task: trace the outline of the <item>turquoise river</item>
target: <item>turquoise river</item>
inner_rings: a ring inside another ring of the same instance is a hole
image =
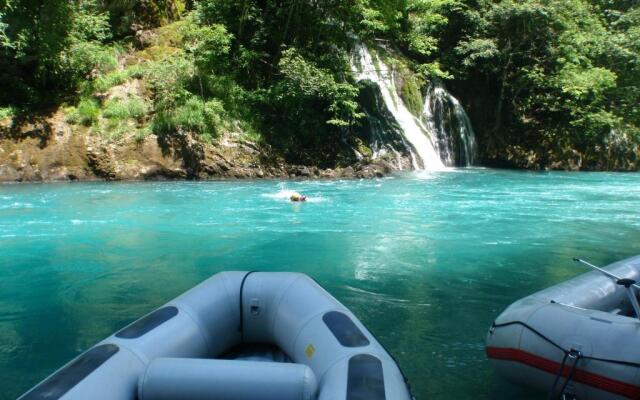
[[[536,173],[470,169],[436,173],[408,173],[377,180],[102,183],[0,185],[0,399],[13,399],[87,347],[220,270],[302,271],[312,276],[355,313],[393,353],[408,376],[417,399],[537,399],[545,396],[515,386],[496,377],[484,355],[484,337],[493,319],[513,300],[586,271],[570,259],[576,255],[601,265],[640,253],[640,174],[591,173]],[[297,190],[311,196],[307,204],[288,203],[287,190]]]

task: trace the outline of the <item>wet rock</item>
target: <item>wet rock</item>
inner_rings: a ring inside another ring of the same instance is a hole
[[[116,173],[110,156],[107,149],[104,148],[96,149],[89,147],[86,155],[89,168],[91,169],[95,176],[108,180],[116,180]]]
[[[296,175],[299,176],[303,177],[307,177],[311,176],[311,172],[308,167],[304,166],[302,166],[297,168]]]
[[[217,162],[216,165],[221,171],[225,172],[230,170],[230,166],[225,160],[221,160]]]
[[[10,182],[21,181],[22,174],[18,171],[13,166],[7,165],[0,165],[0,182]]]
[[[141,171],[141,175],[144,180],[173,180],[186,179],[186,174],[184,170],[178,169],[169,169],[162,165],[153,165]]]
[[[139,49],[143,49],[151,46],[156,44],[158,40],[158,36],[156,32],[152,30],[145,30],[142,26],[134,24],[131,28],[135,31],[134,38],[134,42],[135,46]]]
[[[351,178],[355,177],[355,171],[353,167],[352,166],[348,166],[348,167],[342,169],[340,175],[342,177],[347,178]]]
[[[339,175],[336,171],[330,168],[326,168],[328,169],[320,170],[319,172],[319,176],[322,178],[334,179],[338,177]]]

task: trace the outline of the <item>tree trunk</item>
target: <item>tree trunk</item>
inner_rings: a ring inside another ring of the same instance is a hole
[[[506,81],[507,80],[510,66],[511,66],[512,58],[510,53],[508,59],[504,67],[500,84],[500,92],[498,100],[496,107],[495,116],[495,121],[493,130],[496,134],[502,127],[502,116],[505,93]],[[510,46],[510,43],[507,47],[507,50]]]

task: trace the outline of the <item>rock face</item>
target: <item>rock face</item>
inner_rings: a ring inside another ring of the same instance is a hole
[[[485,165],[492,167],[537,170],[588,171],[622,171],[627,172],[640,170],[640,148],[629,141],[616,141],[610,140],[590,151],[582,152],[568,147],[564,148],[559,146],[549,149],[527,149],[522,146],[514,145],[509,145],[488,155],[484,161]]]
[[[55,116],[49,119],[25,123],[19,129],[13,128],[7,120],[0,123],[0,182],[102,180],[244,179],[281,178],[303,179],[308,178],[366,178],[381,177],[396,168],[392,160],[377,160],[372,163],[365,161],[345,168],[323,169],[312,166],[289,165],[268,150],[244,139],[238,134],[227,134],[213,143],[205,143],[195,140],[190,134],[178,135],[167,142],[153,135],[140,138],[125,135],[118,140],[110,140],[79,130],[74,131]]]

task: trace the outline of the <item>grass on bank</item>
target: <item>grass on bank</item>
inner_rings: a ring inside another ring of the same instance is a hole
[[[9,107],[0,107],[0,120],[3,120],[8,118],[12,118],[16,115],[17,111],[17,109],[11,106],[7,106]]]
[[[80,97],[76,105],[65,109],[68,123],[85,125],[90,132],[109,138],[117,138],[131,134],[141,141],[147,135],[168,136],[192,133],[204,141],[210,142],[226,131],[240,132],[248,140],[262,143],[262,136],[246,116],[245,93],[235,82],[224,75],[206,74],[200,73],[190,52],[195,44],[185,44],[185,37],[192,37],[197,30],[193,19],[187,18],[156,29],[147,48],[135,51],[130,46],[127,53],[119,52],[115,68],[99,70],[94,78],[81,85],[79,93]],[[135,79],[141,80],[139,84],[127,86]]]
[[[142,78],[143,74],[143,69],[141,65],[132,65],[123,70],[114,70],[104,75],[100,75],[84,89],[90,93],[103,93],[114,87],[122,84],[132,78]]]

